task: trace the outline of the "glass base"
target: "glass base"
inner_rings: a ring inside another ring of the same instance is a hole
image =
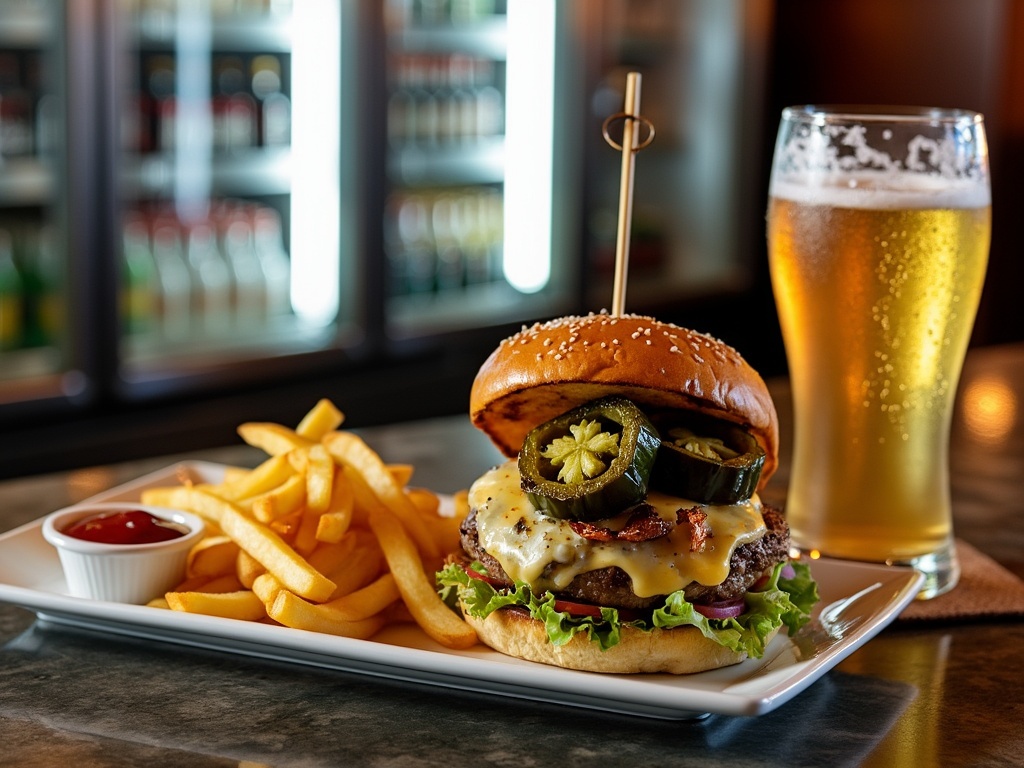
[[[931,553],[900,561],[892,560],[886,562],[891,565],[910,566],[925,576],[925,580],[916,598],[918,600],[927,600],[945,593],[953,589],[959,581],[961,571],[953,540],[949,539],[942,547]]]
[[[958,583],[961,573],[959,562],[956,553],[954,541],[950,539],[934,552],[903,560],[890,559],[885,561],[885,565],[911,567],[924,575],[925,579],[915,599],[920,600],[928,600],[952,590]],[[820,556],[832,557],[828,552],[810,548],[804,549],[795,545],[791,550],[791,556],[802,557],[810,556],[812,560]]]

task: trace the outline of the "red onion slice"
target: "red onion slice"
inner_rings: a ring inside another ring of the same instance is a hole
[[[745,611],[745,602],[741,597],[740,599],[729,601],[722,601],[709,604],[694,604],[694,609],[709,619],[724,619],[737,617]]]

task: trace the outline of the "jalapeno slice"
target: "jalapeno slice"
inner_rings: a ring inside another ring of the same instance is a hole
[[[765,458],[765,452],[752,435],[737,425],[697,414],[682,416],[678,413],[664,419],[657,420],[662,436],[662,443],[652,472],[651,485],[657,490],[701,503],[730,504],[749,499],[756,490]]]
[[[661,440],[656,429],[635,404],[623,398],[609,397],[592,401],[569,411],[537,427],[527,435],[518,460],[522,488],[537,508],[550,516],[568,520],[592,521],[608,518],[641,501],[646,496],[649,478]]]

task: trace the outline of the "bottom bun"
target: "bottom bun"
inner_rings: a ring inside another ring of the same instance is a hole
[[[620,643],[604,651],[583,632],[574,635],[568,643],[556,646],[550,642],[543,623],[530,617],[524,610],[516,608],[502,608],[481,619],[465,614],[466,620],[476,631],[481,641],[493,649],[510,656],[576,670],[621,674],[650,673],[693,674],[739,663],[746,658],[746,654],[731,650],[707,638],[697,629],[690,626],[670,629],[655,628],[647,631],[626,626],[622,628]]]

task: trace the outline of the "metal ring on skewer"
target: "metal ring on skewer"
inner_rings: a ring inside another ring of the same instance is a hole
[[[602,125],[602,134],[607,144],[619,151],[623,150],[622,144],[616,141],[611,137],[610,128],[614,122],[632,120],[637,122],[647,129],[646,137],[633,148],[634,152],[640,151],[650,145],[654,138],[655,134],[655,129],[651,121],[641,115],[632,115],[625,112],[620,112],[609,116],[604,121]]]

